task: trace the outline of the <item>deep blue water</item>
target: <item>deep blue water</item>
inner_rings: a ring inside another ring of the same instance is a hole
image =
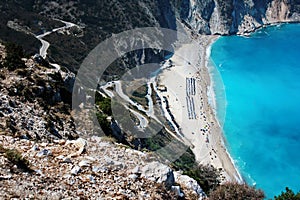
[[[217,114],[220,121],[224,121],[224,131],[228,149],[243,177],[248,183],[264,190],[269,199],[281,193],[287,185],[297,193],[300,189],[300,24],[285,24],[259,30],[248,38],[239,36],[222,37],[213,44],[211,54],[211,61],[215,67],[212,71],[217,101]]]

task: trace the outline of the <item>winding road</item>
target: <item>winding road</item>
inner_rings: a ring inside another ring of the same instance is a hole
[[[124,93],[122,89],[122,85],[120,81],[114,81],[115,89],[117,94],[124,100],[130,104],[137,107],[137,109],[145,113],[148,115],[149,111],[145,110],[142,105],[139,104],[133,101],[125,94]],[[149,123],[148,119],[138,112],[131,109],[130,110],[138,119],[140,123],[139,125],[141,128],[145,128]],[[149,110],[154,109],[149,107]]]
[[[61,20],[57,20],[65,24],[65,26],[53,29],[53,30],[46,32],[40,35],[35,36],[42,44],[41,49],[40,47],[39,53],[42,57],[44,60],[47,56],[47,50],[49,49],[50,45],[50,43],[43,39],[46,36],[61,30],[64,30],[75,26],[79,26],[73,23],[69,22],[68,22]]]

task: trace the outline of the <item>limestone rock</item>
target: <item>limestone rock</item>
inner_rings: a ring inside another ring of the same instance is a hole
[[[181,187],[185,188],[192,191],[197,194],[200,198],[201,199],[206,197],[206,195],[202,189],[198,184],[197,181],[190,177],[186,175],[183,175],[177,172],[174,173],[175,181],[176,183],[180,185],[181,185]]]
[[[65,145],[73,144],[74,146],[78,148],[78,150],[74,153],[70,154],[69,157],[72,157],[81,155],[85,150],[87,145],[87,141],[82,138],[78,138],[78,139],[74,141],[72,140],[68,140]]]
[[[81,168],[78,166],[74,166],[71,171],[71,174],[76,175],[81,172]]]
[[[64,163],[72,163],[72,161],[69,157],[65,157],[62,161]]]
[[[135,174],[139,174],[140,173],[140,169],[139,166],[137,166],[131,170],[131,173]]]
[[[127,177],[134,180],[135,180],[139,177],[135,174],[131,174]]]
[[[293,1],[273,0],[259,0],[261,1],[247,0],[242,1],[226,0],[221,1],[209,0],[196,1],[194,0],[183,0],[180,7],[180,17],[189,28],[196,32],[203,34],[219,34],[223,35],[234,34],[247,34],[264,25],[281,22],[299,21],[299,9],[297,9],[297,3],[293,3]]]
[[[156,181],[157,183],[161,183],[165,184],[166,187],[169,188],[173,185],[174,185],[175,180],[174,177],[173,170],[167,166],[161,163],[157,162],[152,162],[148,164],[141,169],[141,177],[147,178],[147,179]]]
[[[81,167],[89,167],[91,163],[91,161],[87,160],[84,160],[80,161],[78,165]]]
[[[179,186],[172,186],[171,189],[173,191],[175,191],[178,196],[183,197],[184,197],[184,193],[182,193]]]
[[[50,150],[44,149],[43,150],[38,153],[37,152],[37,157],[40,157],[52,155],[52,152]]]

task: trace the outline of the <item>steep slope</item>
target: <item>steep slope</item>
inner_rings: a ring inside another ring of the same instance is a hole
[[[207,0],[203,1],[195,0],[183,0],[181,9],[181,19],[193,29],[199,33],[206,34],[220,34],[224,35],[231,34],[242,34],[251,32],[264,25],[281,22],[299,22],[299,8],[300,2],[296,0],[292,1],[286,0],[228,0],[224,1],[220,0]]]
[[[54,33],[44,38],[51,43],[49,51],[49,60],[54,63],[58,63],[69,68],[71,71],[76,71],[83,60],[90,51],[103,40],[109,37],[114,33],[118,33],[138,27],[147,27],[152,26],[176,29],[176,19],[170,3],[168,0],[159,1],[155,0],[146,0],[137,2],[133,0],[127,1],[122,0],[112,1],[107,0],[103,1],[78,0],[74,1],[68,1],[62,0],[56,1],[34,0],[28,1],[21,0],[17,1],[0,1],[0,8],[1,15],[5,16],[0,22],[1,25],[5,31],[0,34],[0,39],[4,41],[13,41],[23,46],[25,50],[31,49],[30,53],[37,52],[38,42],[33,36],[53,29],[62,26],[62,23],[55,19],[61,19],[78,24],[81,29],[80,34],[76,34],[76,30],[71,31],[71,34]],[[7,25],[9,21],[14,22],[12,27]],[[12,37],[13,34],[19,37]]]
[[[176,199],[183,196],[187,199],[193,199],[198,198],[202,199],[205,195],[202,189],[194,179],[175,171],[166,165],[158,162],[159,158],[153,154],[134,150],[127,146],[115,143],[113,138],[101,137],[78,138],[80,134],[76,131],[70,109],[70,99],[69,82],[74,78],[71,73],[52,67],[40,57],[36,56],[24,59],[15,53],[21,51],[16,45],[12,47],[0,45],[0,183],[0,199],[7,199],[13,198],[54,199],[70,198],[79,199],[99,199],[103,198],[130,199]]]
[[[95,0],[75,0],[71,1],[61,0],[56,1],[34,0],[27,1],[23,0],[6,1],[0,1],[0,9],[1,15],[0,26],[1,28],[0,39],[4,41],[13,41],[23,46],[30,53],[37,53],[39,45],[34,36],[43,32],[51,30],[56,27],[62,26],[61,22],[54,19],[60,19],[72,22],[78,24],[81,30],[72,30],[70,34],[54,33],[44,38],[51,43],[49,51],[49,61],[68,67],[71,71],[76,71],[84,58],[94,47],[106,38],[110,37],[114,33],[118,33],[138,27],[147,27],[152,26],[176,29],[176,21],[180,21],[193,32],[203,34],[241,34],[248,33],[265,24],[278,22],[299,21],[300,4],[299,0],[187,0],[144,0],[140,1],[128,0],[105,1]]]
[[[47,62],[43,61],[41,57],[34,57],[27,59],[22,59],[23,64],[15,68],[5,66],[16,66],[17,60],[22,58],[16,57],[13,59],[6,59],[16,53],[17,46],[11,50],[5,53],[3,44],[0,47],[2,49],[0,62],[1,64],[0,71],[1,75],[0,80],[0,130],[12,136],[27,139],[49,141],[56,139],[74,139],[78,137],[75,131],[75,126],[70,113],[71,92],[69,86],[70,80],[72,83],[72,76],[70,73],[51,68]]]
[[[30,55],[37,53],[40,45],[35,36],[63,25],[58,19],[70,21],[77,24],[79,28],[52,33],[44,38],[51,43],[47,60],[62,65],[75,73],[82,61],[90,51],[99,43],[113,34],[137,27],[155,26],[176,29],[176,22],[179,21],[191,31],[198,34],[243,34],[248,33],[265,24],[280,22],[299,21],[300,0],[244,0],[145,0],[141,1],[127,0],[105,1],[80,0],[72,1],[60,0],[56,1],[34,0],[11,0],[0,1],[1,18],[0,23],[1,30],[0,39],[6,42],[15,42],[23,46]],[[56,177],[50,180],[51,184],[55,181],[55,187],[49,189],[46,194],[54,188],[60,192],[67,188],[72,191],[86,181],[93,183],[93,173],[92,166],[88,165],[88,170],[84,170],[84,176],[73,177],[70,171],[76,167],[85,158],[81,157],[67,162],[66,167],[66,178],[57,177],[59,166],[51,158],[62,159],[73,150],[63,147],[69,140],[78,138],[70,112],[70,108],[73,74],[66,70],[61,70],[53,68],[38,56],[32,57],[24,59],[26,68],[11,70],[1,67],[0,85],[1,93],[0,115],[1,121],[0,125],[1,135],[1,141],[4,145],[4,149],[18,148],[22,155],[27,155],[28,150],[30,162],[42,167],[45,172],[49,169],[41,164],[55,165],[49,176]],[[4,174],[0,179],[5,180],[13,180],[15,185],[5,190],[8,194],[16,186],[19,191],[29,191],[32,185],[26,185],[30,178],[19,174],[15,175]],[[154,188],[153,194],[156,195],[158,186],[141,178],[139,171],[130,176],[139,180],[134,189],[128,193],[130,198],[140,185],[144,183],[142,192]],[[127,61],[116,61],[115,68],[108,72],[108,76],[113,76],[117,68],[133,66],[139,62],[142,52],[135,52],[135,59],[127,59]],[[111,178],[115,181],[121,179],[123,184],[127,185],[128,174],[121,170],[122,176],[106,175],[98,179],[102,185],[106,178]],[[146,51],[147,62],[162,60],[162,55],[156,51]],[[105,156],[104,149],[109,148],[114,156],[120,153],[118,148],[104,144],[99,140],[101,145],[106,146],[94,154]],[[1,158],[1,165],[14,172],[16,166],[11,166],[5,157],[6,151],[0,148]],[[59,181],[65,181],[72,176],[75,182],[81,182],[77,185],[59,187]],[[172,194],[162,189],[159,198],[173,198]],[[104,161],[109,165],[116,167],[114,163],[127,162],[121,159],[116,162]],[[35,140],[55,143],[38,143],[38,147],[43,150],[39,151],[35,146]],[[200,196],[202,191],[198,185],[194,184],[196,188],[196,194]],[[53,155],[48,154],[44,149],[58,151]],[[128,154],[124,157],[128,162],[132,155]],[[44,188],[44,184],[38,183],[38,189]],[[26,182],[25,186],[18,186],[19,182]],[[108,190],[110,182],[106,182],[105,190]],[[118,192],[128,189],[124,185]],[[90,150],[85,156],[92,156]],[[121,151],[127,151],[125,147],[121,147]],[[64,153],[63,158],[59,152],[60,150]],[[36,173],[39,173],[40,168],[36,168]],[[83,194],[73,193],[69,196]],[[82,195],[89,196],[90,192]],[[91,149],[98,147],[91,145]],[[99,158],[96,162],[102,162]],[[129,162],[128,166],[133,167]],[[4,48],[0,45],[0,50]],[[5,57],[5,53],[0,57]],[[138,160],[138,156],[133,159]],[[42,159],[36,154],[41,155]],[[61,193],[57,194],[65,196]]]

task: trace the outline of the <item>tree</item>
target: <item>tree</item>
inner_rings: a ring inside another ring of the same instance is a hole
[[[281,193],[281,195],[277,196],[274,197],[275,200],[300,200],[300,192],[299,192],[296,194],[290,189],[287,187],[286,186],[286,191]]]
[[[95,95],[95,102],[99,107],[102,112],[107,115],[110,116],[112,115],[111,104],[111,100],[110,98],[106,98],[102,96],[99,92],[96,92]]]
[[[260,200],[264,199],[265,195],[264,195],[263,191],[255,189],[254,187],[251,187],[245,184],[231,183],[226,183],[222,185],[221,185],[215,190],[210,193],[209,199],[212,200]]]
[[[208,194],[216,188],[220,183],[220,171],[212,166],[213,165],[200,165],[193,167],[191,170],[187,171],[186,171],[183,173],[195,179],[199,185],[200,185],[204,192]]]
[[[104,132],[106,136],[107,135],[111,135],[111,128],[110,123],[107,119],[107,115],[103,114],[104,113],[97,112],[96,115],[98,121],[100,125],[100,126]]]

